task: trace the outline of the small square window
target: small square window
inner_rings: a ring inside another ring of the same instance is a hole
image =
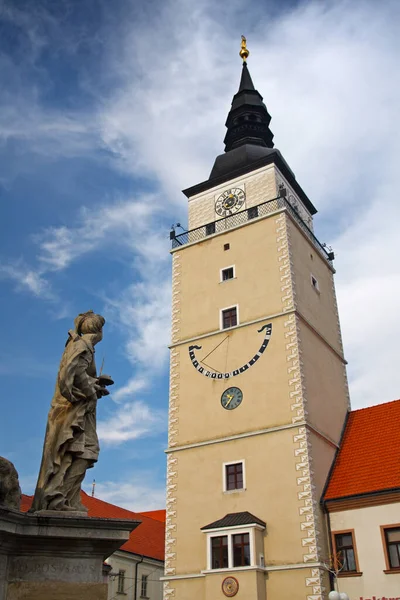
[[[225,465],[225,475],[226,491],[236,490],[243,489],[244,485],[243,469],[243,465],[242,461],[237,463]]]
[[[229,267],[222,270],[222,281],[225,281],[234,278],[234,267]]]
[[[224,329],[236,326],[237,324],[237,308],[235,307],[231,307],[233,308],[229,308],[222,311],[222,328]]]
[[[311,276],[311,282],[314,289],[319,292],[320,291],[319,286],[318,280],[312,275]]]
[[[248,218],[248,220],[250,220],[258,217],[258,206],[253,206],[255,207],[250,207],[247,212]]]
[[[392,528],[384,528],[384,538],[386,546],[387,563],[388,570],[395,569],[396,571],[400,569],[400,527],[396,527]]]
[[[224,251],[226,251],[230,249],[230,245],[231,244],[227,243],[225,244],[224,245]]]
[[[207,236],[215,233],[215,222],[210,223],[206,224],[205,229],[206,227],[206,232],[205,232]]]

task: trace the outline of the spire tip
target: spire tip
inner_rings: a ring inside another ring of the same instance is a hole
[[[243,63],[246,63],[246,61],[250,53],[246,45],[246,37],[242,35],[241,38],[241,48],[239,54],[243,61]]]

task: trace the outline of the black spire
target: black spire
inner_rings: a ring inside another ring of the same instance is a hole
[[[224,140],[225,146],[225,153],[217,157],[210,175],[210,180],[221,177],[226,177],[240,170],[252,168],[253,164],[277,151],[273,149],[273,135],[269,127],[271,118],[260,94],[254,87],[247,65],[247,60],[249,52],[246,46],[246,38],[242,36],[240,55],[243,60],[242,74],[238,91],[233,98],[231,108],[226,121],[227,132]]]
[[[232,105],[226,121],[227,132],[224,140],[226,152],[246,144],[261,146],[268,148],[273,148],[273,135],[269,127],[271,118],[260,94],[254,87],[247,65],[246,61],[244,61],[239,89],[233,98]]]
[[[233,98],[231,108],[226,121],[227,132],[224,140],[225,144],[225,152],[216,158],[208,180],[184,190],[185,195],[189,198],[197,194],[267,165],[274,164],[301,199],[311,214],[317,213],[315,208],[298,183],[293,172],[278,149],[274,148],[273,135],[269,127],[271,118],[260,94],[254,87],[246,62],[249,54],[246,44],[246,39],[243,35],[239,54],[243,61],[243,65],[240,83],[238,91]]]

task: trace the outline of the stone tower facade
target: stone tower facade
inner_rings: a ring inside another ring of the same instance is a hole
[[[241,600],[315,600],[328,598],[329,586],[326,567],[329,561],[328,540],[319,502],[349,408],[348,390],[333,276],[332,257],[313,234],[314,208],[279,151],[273,148],[269,115],[244,63],[240,85],[227,120],[226,152],[217,158],[209,179],[185,191],[189,205],[189,232],[172,236],[173,284],[170,378],[169,439],[167,454],[167,498],[165,600],[213,600],[236,596]]]

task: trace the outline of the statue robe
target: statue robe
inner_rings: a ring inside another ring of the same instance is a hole
[[[96,416],[97,394],[94,386],[97,382],[93,345],[73,331],[69,331],[69,337],[60,364],[55,390],[48,417],[41,466],[31,511],[56,509],[65,504],[67,490],[62,486],[68,469],[76,458],[86,459],[89,469],[98,460],[99,446],[96,430]]]

